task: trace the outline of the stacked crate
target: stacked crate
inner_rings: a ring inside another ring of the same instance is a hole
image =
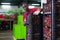
[[[51,40],[52,36],[51,37],[52,33],[51,21],[52,23],[51,19],[51,15],[45,15],[44,18],[44,29],[43,27],[44,31],[43,29],[44,36],[44,40]]]
[[[42,20],[43,22],[42,17],[41,13],[40,15],[37,15],[29,14],[27,17],[27,24],[26,22],[27,26],[26,24],[27,28],[27,36],[26,40],[42,40],[42,35],[43,37],[42,33],[43,35],[43,27],[42,22],[43,24]]]
[[[26,25],[27,31],[26,29],[27,32],[26,33],[27,35],[26,40],[32,40],[32,14],[28,14],[26,21]]]
[[[52,9],[52,0],[47,0],[47,3],[45,4],[43,4],[43,39],[46,40],[52,40],[52,11],[51,13]]]

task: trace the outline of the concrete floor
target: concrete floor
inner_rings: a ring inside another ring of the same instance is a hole
[[[13,38],[12,31],[8,30],[9,31],[0,31],[0,40],[13,40]]]

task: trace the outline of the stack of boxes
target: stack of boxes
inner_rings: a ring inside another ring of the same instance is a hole
[[[51,37],[52,33],[52,29],[51,25],[52,27],[51,22],[52,22],[51,19],[51,15],[45,15],[44,18],[44,26],[43,30],[44,36],[44,40],[51,40],[52,36]]]
[[[46,40],[52,40],[52,0],[47,0],[47,3],[45,4],[43,4],[43,39]]]

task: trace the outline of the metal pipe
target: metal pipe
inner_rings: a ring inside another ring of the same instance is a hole
[[[55,0],[52,0],[52,40],[56,40],[55,37]]]

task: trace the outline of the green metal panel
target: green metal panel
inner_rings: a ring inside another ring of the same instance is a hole
[[[17,20],[18,24],[22,24],[23,26],[23,16],[21,15],[19,16],[18,17],[18,22]]]
[[[23,16],[21,15],[19,16],[18,17],[18,23],[13,25],[13,34],[16,39],[25,39],[26,37],[26,28],[23,24]]]
[[[22,33],[22,36],[20,37],[26,38],[26,28],[23,23],[23,16],[21,15],[19,16],[18,17],[18,25],[20,25]]]
[[[19,25],[14,25],[13,29],[13,33],[15,38],[18,39],[23,38],[21,37],[22,35],[21,31],[22,33],[21,28]]]

